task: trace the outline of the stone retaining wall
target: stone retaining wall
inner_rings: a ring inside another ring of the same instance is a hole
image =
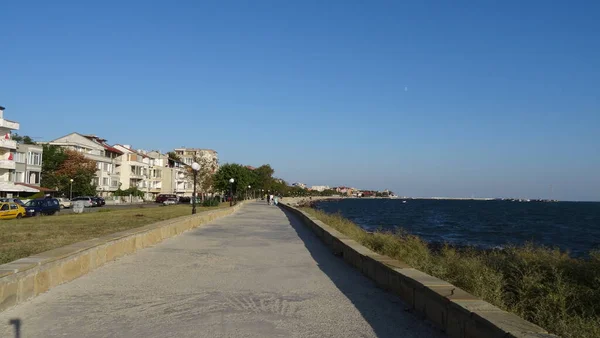
[[[319,220],[285,203],[279,203],[282,207],[298,216],[332,251],[372,280],[380,287],[398,296],[416,313],[432,322],[451,337],[465,338],[478,337],[492,338],[501,337],[556,337],[538,326],[492,305],[447,282],[419,271],[400,261],[378,254],[363,246]]]
[[[73,244],[41,253],[14,261],[0,266],[0,311],[21,303],[60,284],[73,280],[109,262],[143,248],[148,247],[174,236],[220,217],[228,215],[240,208],[243,202],[231,208],[225,208],[202,212],[196,215],[184,216],[136,228]]]

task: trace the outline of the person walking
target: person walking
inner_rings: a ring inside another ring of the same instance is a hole
[[[270,196],[268,193],[266,198],[268,205],[272,204],[271,203]]]
[[[275,195],[271,194],[269,196],[271,202],[270,203],[271,206],[274,201],[274,196]]]
[[[274,205],[276,206],[278,203],[278,197],[276,194],[274,197]]]

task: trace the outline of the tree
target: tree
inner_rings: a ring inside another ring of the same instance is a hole
[[[212,191],[214,183],[214,178],[217,168],[217,162],[215,158],[202,156],[200,157],[195,157],[193,161],[200,165],[200,168],[197,173],[196,176],[197,193],[201,194],[203,200],[204,198],[204,194]],[[187,178],[191,184],[194,184],[194,172],[190,165],[186,169],[186,174]]]
[[[81,153],[71,150],[66,150],[57,146],[48,145],[44,145],[44,159],[42,167],[42,185],[50,188],[54,188],[66,195],[70,195],[71,189],[71,179],[73,179],[72,188],[73,195],[96,195],[96,186],[92,183],[96,170],[96,161],[88,159]]]
[[[168,158],[181,163],[184,162],[180,159],[182,158],[174,152],[172,150],[171,152],[167,152]]]
[[[227,192],[229,191],[229,181],[232,177],[234,180],[233,189],[233,193],[239,195],[243,195],[246,190],[248,185],[252,185],[256,182],[256,178],[254,172],[242,165],[234,163],[228,163],[221,166],[214,175],[214,186],[216,190]]]
[[[269,164],[264,164],[254,170],[255,175],[256,179],[254,183],[256,188],[259,189],[269,190],[272,188],[274,171]]]
[[[11,136],[12,140],[16,141],[17,143],[24,144],[36,144],[32,139],[31,137],[26,135],[24,136],[22,136],[17,133],[13,133]]]

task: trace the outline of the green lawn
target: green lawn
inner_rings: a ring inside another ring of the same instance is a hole
[[[146,207],[142,206],[120,210],[116,209],[103,209],[99,211],[80,214],[65,214],[58,216],[46,216],[0,221],[0,264],[4,264],[21,258],[74,243],[129,229],[143,226],[160,221],[191,214],[191,205],[173,205],[162,207]],[[219,207],[197,207],[197,212],[215,209]],[[227,207],[229,203],[222,203],[220,207]]]

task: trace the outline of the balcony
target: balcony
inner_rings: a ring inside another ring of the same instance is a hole
[[[1,159],[0,162],[0,169],[15,169],[15,162],[11,160]]]
[[[8,139],[0,138],[0,148],[16,149],[17,145],[17,142],[13,140]]]
[[[19,123],[3,119],[0,118],[0,127],[1,127],[13,130],[19,130],[20,126]]]

